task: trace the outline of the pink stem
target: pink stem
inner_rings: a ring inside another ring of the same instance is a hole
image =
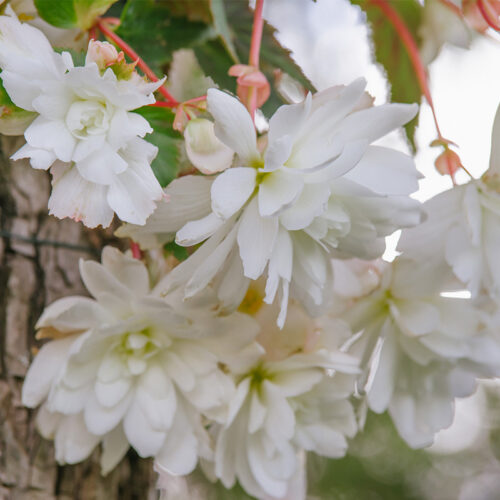
[[[249,65],[253,66],[258,69],[259,65],[259,59],[260,51],[263,29],[264,21],[262,16],[264,0],[256,0],[252,33],[249,60]]]
[[[259,69],[259,62],[261,43],[263,31],[264,21],[262,16],[264,0],[256,0],[251,41],[249,57],[249,65]],[[247,103],[249,111],[253,120],[255,117],[255,112],[257,108],[257,88],[251,86],[248,91],[248,103]]]
[[[96,25],[103,34],[110,39],[132,60],[137,63],[137,65],[151,81],[158,81],[158,78],[141,57],[120,37],[112,30],[107,25],[101,18]],[[172,96],[164,86],[161,86],[158,90],[165,98],[167,101],[171,102],[174,107],[179,102]]]

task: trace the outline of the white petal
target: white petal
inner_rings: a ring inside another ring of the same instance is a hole
[[[394,307],[391,307],[391,311],[398,325],[406,335],[416,336],[429,333],[438,328],[440,324],[440,316],[439,311],[432,303],[416,300],[405,300],[396,302]]]
[[[110,206],[116,213],[121,220],[135,224],[144,225],[148,217],[152,214],[156,207],[155,201],[159,200],[163,194],[160,184],[154,179],[150,184],[144,177],[137,174],[133,169],[129,168],[123,174],[116,176],[108,191],[107,200]]]
[[[236,237],[239,226],[235,225],[229,233],[224,239],[213,251],[208,253],[208,255],[193,273],[186,286],[185,291],[186,297],[190,297],[197,293],[202,289],[206,287],[219,271],[226,261],[227,257],[236,245]]]
[[[113,430],[120,422],[126,414],[130,412],[129,408],[131,404],[132,394],[130,394],[114,406],[105,407],[100,404],[95,394],[91,393],[86,403],[84,413],[85,423],[90,432],[97,435],[103,435]]]
[[[26,144],[10,157],[11,159],[16,160],[24,158],[30,158],[30,163],[33,168],[38,169],[46,170],[57,160],[56,156],[53,152],[42,149],[35,148],[29,145],[30,144]]]
[[[127,307],[128,303],[134,300],[134,296],[131,290],[125,284],[121,282],[104,266],[94,261],[85,261],[81,260],[79,264],[81,277],[88,291],[101,303],[107,308],[109,299],[113,305],[118,302],[123,302],[123,307]]]
[[[138,296],[147,295],[150,290],[150,281],[148,272],[146,266],[139,260],[124,254],[114,247],[106,246],[102,252],[101,261],[103,266],[121,283]]]
[[[129,444],[121,426],[118,426],[112,431],[104,436],[102,443],[102,451],[100,461],[101,473],[104,477],[113,469],[114,469],[123,458],[129,449]]]
[[[293,265],[293,245],[289,233],[280,226],[275,245],[269,262],[268,275],[265,291],[265,302],[271,304],[274,300],[280,280],[283,279],[289,282],[291,281]]]
[[[252,279],[256,279],[263,273],[272,252],[277,235],[278,229],[278,218],[274,217],[264,218],[259,215],[258,210],[257,200],[255,197],[246,208],[243,213],[238,231],[237,239],[243,264],[245,276]]]
[[[368,403],[371,409],[377,413],[381,413],[387,409],[391,400],[396,382],[396,377],[398,360],[398,356],[396,340],[388,319],[382,328],[383,342],[374,376],[371,385],[368,389],[367,398]]]
[[[103,185],[112,185],[116,180],[117,174],[122,173],[127,169],[128,163],[116,152],[104,143],[103,147],[76,163],[76,167],[83,178],[91,182]]]
[[[500,104],[495,116],[492,132],[491,148],[490,161],[489,168],[487,173],[495,174],[500,176]]]
[[[342,140],[347,141],[362,139],[372,142],[387,134],[389,132],[407,123],[415,116],[418,111],[418,104],[385,104],[380,106],[376,106],[353,113],[343,120],[340,133]]]
[[[247,165],[259,160],[260,155],[257,149],[256,140],[256,134],[252,120],[247,110],[236,98],[232,97],[228,94],[216,89],[209,89],[207,92],[207,107],[209,111],[215,119],[215,134],[223,143],[237,153],[240,159]]]
[[[310,92],[307,95],[301,103],[280,106],[271,118],[269,122],[269,131],[268,136],[269,144],[271,145],[278,139],[284,136],[288,136],[293,139],[303,126],[306,119],[311,109],[312,100]]]
[[[48,203],[49,213],[59,218],[69,217],[77,221],[82,221],[87,227],[95,227],[99,225],[106,227],[110,225],[113,217],[113,211],[110,207],[106,199],[107,191],[107,187],[88,182],[82,177],[75,166],[70,167],[62,167],[63,174],[53,181],[53,189]]]
[[[283,166],[290,156],[293,146],[292,137],[287,135],[280,138],[269,144],[266,150],[265,154],[264,167],[261,172],[271,172]]]
[[[130,237],[141,244],[142,248],[148,249],[158,247],[173,239],[175,233],[188,222],[199,219],[210,213],[211,209],[210,190],[213,179],[202,176],[184,176],[171,182],[165,190],[165,197],[158,203],[155,211],[148,219],[145,226],[138,226],[126,224],[119,228],[115,234],[121,237]]]
[[[39,96],[34,100],[32,105],[36,112],[51,120],[58,120],[63,121],[68,110],[74,100],[74,95],[68,87],[66,87],[62,82],[52,84],[46,93]]]
[[[257,171],[253,168],[238,167],[231,168],[218,175],[213,183],[211,188],[212,208],[216,215],[223,219],[227,219],[239,210],[247,201],[252,194],[256,186],[256,179]]]
[[[370,146],[361,159],[354,168],[345,174],[346,178],[354,181],[362,185],[379,194],[396,195],[406,195],[418,190],[418,174],[413,159],[409,156],[403,153],[387,148],[376,146]]]
[[[25,138],[30,146],[51,151],[56,155],[58,159],[64,162],[71,161],[76,143],[75,139],[66,127],[63,121],[52,121],[47,119],[42,116],[38,116],[25,132]]]
[[[23,385],[22,396],[22,401],[24,405],[32,408],[37,406],[47,397],[54,378],[63,366],[68,351],[75,338],[71,337],[49,342],[42,347],[33,361],[28,371]]]
[[[196,437],[190,424],[190,420],[183,409],[179,409],[177,413],[172,427],[169,432],[163,445],[156,455],[155,459],[160,465],[170,473],[176,475],[183,475],[188,474],[193,471],[196,466],[198,455],[198,445]]]
[[[284,211],[280,216],[280,222],[287,230],[297,230],[302,229],[310,225],[315,217],[319,216],[326,210],[327,204],[330,194],[330,185],[326,184],[306,184],[296,202],[289,208]]]
[[[100,440],[100,437],[92,434],[87,430],[81,414],[64,417],[56,431],[55,437],[56,459],[59,464],[75,464],[87,458],[93,450]]]
[[[260,214],[265,217],[275,215],[289,206],[298,198],[304,185],[304,182],[301,176],[287,173],[286,171],[281,170],[267,174],[264,178],[259,186],[258,198]]]
[[[46,307],[36,324],[36,328],[52,327],[61,332],[67,333],[72,332],[81,332],[100,325],[107,322],[111,319],[108,313],[93,300],[86,297],[64,297]]]
[[[205,240],[218,230],[225,222],[214,213],[211,213],[201,219],[189,222],[178,231],[176,237],[176,243],[183,246],[190,246],[195,245]]]
[[[207,175],[223,171],[230,167],[233,160],[234,152],[216,137],[214,131],[214,124],[208,120],[200,118],[198,119],[190,120],[184,132],[186,152],[188,157],[191,162],[198,170]]]

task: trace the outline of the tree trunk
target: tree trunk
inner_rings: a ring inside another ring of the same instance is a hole
[[[141,459],[131,451],[118,467],[105,478],[100,475],[98,449],[86,462],[72,466],[59,466],[55,463],[53,444],[39,436],[35,427],[35,411],[24,408],[21,402],[21,387],[29,364],[39,345],[34,336],[34,326],[45,306],[61,297],[86,293],[79,276],[78,259],[98,258],[101,247],[112,239],[112,231],[88,231],[80,224],[67,219],[59,220],[48,215],[47,202],[50,190],[49,176],[46,172],[34,170],[25,159],[13,163],[7,158],[24,143],[23,138],[3,138],[0,160],[0,480],[0,500],[104,499],[108,500],[151,499],[156,498],[151,461]]]

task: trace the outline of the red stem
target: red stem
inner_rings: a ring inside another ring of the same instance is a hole
[[[149,106],[154,107],[160,107],[173,108],[179,105],[178,104],[178,103],[167,102],[163,101],[157,101],[149,105]]]
[[[136,62],[138,66],[151,81],[157,81],[159,80],[155,74],[138,54],[120,37],[112,30],[108,26],[101,18],[96,25],[99,30],[108,38],[112,40],[132,61]],[[178,102],[168,91],[163,85],[158,90],[165,98],[168,101],[174,106],[178,104]]]
[[[415,71],[420,88],[428,103],[431,108],[435,125],[439,139],[443,139],[439,126],[430,91],[426,69],[420,57],[417,44],[411,33],[408,29],[404,21],[393,7],[389,4],[387,0],[369,0],[372,4],[377,6],[385,15],[391,23],[401,39],[406,49],[413,67]]]

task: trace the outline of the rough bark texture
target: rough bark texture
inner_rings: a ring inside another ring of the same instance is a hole
[[[97,258],[104,243],[111,238],[111,232],[86,231],[81,225],[70,220],[59,220],[47,215],[47,207],[50,185],[48,174],[31,168],[26,161],[9,162],[8,156],[23,144],[23,138],[3,139],[0,161],[0,406],[0,500],[105,499],[156,499],[151,462],[139,458],[131,452],[114,471],[104,478],[100,475],[98,450],[86,462],[73,466],[58,466],[54,459],[53,445],[39,436],[35,428],[35,412],[24,408],[21,403],[21,387],[29,364],[39,345],[34,336],[34,326],[44,307],[60,297],[86,293],[79,276],[78,263],[80,258]],[[68,249],[65,244],[78,247]]]

